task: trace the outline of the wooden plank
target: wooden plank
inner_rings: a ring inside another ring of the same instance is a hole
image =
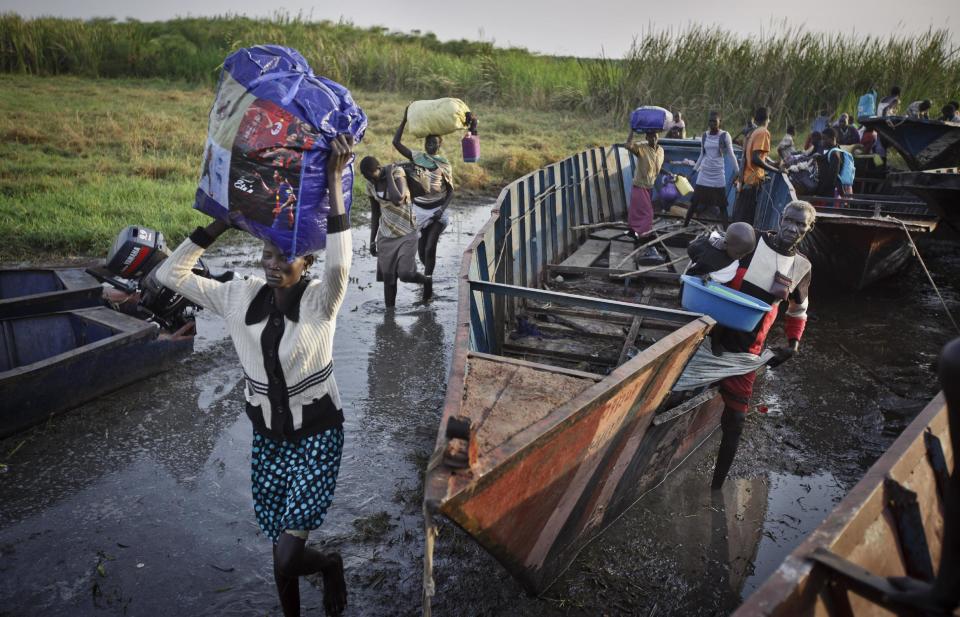
[[[572,321],[557,317],[558,322],[543,321],[539,320],[532,322],[535,327],[546,333],[551,333],[564,336],[574,336],[578,335],[615,342],[619,343],[623,341],[624,335],[622,330],[615,334],[610,332],[596,331]]]
[[[684,256],[668,262],[652,265],[635,271],[622,274],[616,274],[611,276],[611,278],[620,279],[630,278],[666,267],[673,267],[682,262],[689,259],[685,256]]]
[[[630,271],[625,269],[620,270],[601,267],[578,267],[559,265],[561,264],[551,265],[548,264],[547,269],[550,274],[571,274],[589,276],[610,276],[616,274],[622,274]],[[642,278],[667,283],[679,283],[679,275],[674,272],[662,272],[652,271],[639,274],[631,278]]]
[[[569,257],[560,264],[563,266],[586,267],[592,266],[603,254],[608,248],[610,244],[610,240],[589,239]]]
[[[625,315],[609,312],[580,310],[573,308],[558,306],[547,306],[531,303],[527,309],[536,312],[545,312],[572,316],[584,319],[592,319],[604,322],[618,323],[624,326],[630,326],[633,319]],[[667,330],[674,330],[677,325],[674,321],[658,319],[651,317],[644,317],[643,328],[649,328]]]
[[[624,232],[627,226],[620,224],[614,224],[614,227],[608,227],[595,229],[590,232],[590,238],[605,240],[610,240],[624,236]],[[605,223],[603,225],[610,225]]]
[[[689,399],[666,411],[655,416],[652,423],[656,426],[666,423],[694,410],[703,404],[709,401],[720,392],[718,388],[711,388]]]
[[[627,259],[634,248],[633,242],[628,240],[611,240],[610,244],[609,263],[611,268],[618,267],[618,264],[624,263],[624,266],[633,266],[635,269],[635,264]]]
[[[555,373],[563,375],[596,381],[601,381],[604,377],[603,375],[570,369],[553,365],[535,363],[516,358],[494,355],[471,351],[467,353],[468,358],[477,358],[493,362],[498,362],[504,364],[518,366]]]
[[[461,413],[471,419],[472,430],[470,456],[474,465],[478,457],[498,446],[517,433],[542,419],[558,407],[596,383],[597,376],[582,377],[547,370],[539,365],[517,361],[509,363],[500,362],[498,358],[490,359],[468,355],[468,367]]]

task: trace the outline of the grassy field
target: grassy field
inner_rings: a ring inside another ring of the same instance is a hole
[[[171,243],[176,243],[206,217],[192,209],[213,88],[158,80],[120,80],[0,75],[0,235],[7,240],[0,247],[0,261],[35,259],[65,260],[75,256],[98,256],[105,253],[114,235],[126,224],[141,224],[162,230]],[[536,111],[492,105],[483,107],[482,158],[480,164],[455,164],[455,181],[462,193],[495,195],[503,185],[516,177],[584,147],[622,140],[626,134],[606,117],[590,119],[581,114]],[[409,98],[397,94],[357,90],[353,95],[369,116],[369,128],[357,156],[371,154],[387,162],[398,158],[390,143]],[[443,148],[453,161],[459,157],[459,143],[453,138]],[[366,199],[355,200],[358,214],[366,208]],[[355,194],[362,190],[362,182],[355,183]]]

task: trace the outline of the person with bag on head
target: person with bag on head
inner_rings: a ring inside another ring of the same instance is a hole
[[[395,305],[399,281],[423,285],[425,300],[429,299],[428,293],[433,278],[418,272],[416,262],[419,234],[412,204],[412,199],[407,184],[407,176],[403,166],[398,164],[382,166],[376,158],[368,156],[360,161],[360,170],[367,182],[367,193],[371,207],[370,253],[377,258],[377,281],[384,284],[385,307],[392,309]]]
[[[728,132],[721,129],[721,116],[719,112],[713,111],[709,114],[708,129],[701,137],[701,148],[700,155],[693,168],[698,173],[690,208],[688,209],[683,226],[688,226],[694,214],[699,215],[712,209],[717,209],[724,228],[729,225],[727,192],[730,183],[739,173],[739,165],[733,149],[731,136]],[[732,161],[734,170],[729,183],[726,174],[726,160]]]
[[[285,617],[300,616],[299,577],[314,574],[323,575],[325,614],[338,616],[348,604],[342,558],[337,552],[323,553],[305,545],[310,531],[320,528],[334,496],[344,443],[343,414],[340,395],[333,374],[332,351],[337,315],[345,297],[352,256],[352,244],[343,191],[344,170],[352,163],[353,136],[341,133],[331,141],[325,169],[329,199],[324,276],[316,279],[307,275],[316,258],[310,254],[287,260],[281,250],[270,241],[264,241],[261,258],[264,277],[251,276],[224,282],[195,275],[192,270],[200,255],[231,225],[220,219],[194,231],[157,270],[157,281],[224,319],[244,372],[246,412],[253,426],[251,468],[254,509],[258,525],[273,544],[273,571],[280,603]]]
[[[628,216],[630,231],[636,245],[648,242],[653,226],[653,208],[652,191],[664,162],[665,152],[658,142],[658,132],[654,130],[645,131],[646,140],[642,143],[635,141],[635,132],[632,127],[624,147],[636,156],[636,170],[634,174]],[[659,261],[663,259],[655,247],[650,246],[638,258],[642,260]]]
[[[407,122],[408,107],[392,141],[395,149],[410,162],[406,168],[409,189],[411,193],[413,211],[419,233],[418,248],[418,255],[424,267],[424,273],[430,280],[424,284],[423,295],[424,302],[432,297],[432,277],[436,264],[436,255],[439,238],[449,223],[448,208],[454,196],[454,188],[452,176],[452,164],[439,151],[443,141],[440,135],[428,135],[424,140],[424,150],[414,152],[401,142]]]

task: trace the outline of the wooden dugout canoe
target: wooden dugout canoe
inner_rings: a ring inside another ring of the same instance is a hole
[[[810,534],[746,602],[734,613],[734,617],[777,616],[804,616],[890,615],[897,614],[853,591],[850,581],[810,559],[816,555],[837,556],[879,577],[912,576],[932,581],[934,567],[940,562],[944,536],[944,497],[949,471],[955,468],[956,453],[951,444],[947,406],[941,392],[920,413],[819,527]],[[916,507],[898,505],[906,501],[892,482],[916,494]],[[942,450],[942,458],[935,453]]]
[[[611,278],[634,267],[616,265],[634,248],[617,229],[594,233],[576,226],[625,220],[633,166],[632,156],[621,148],[593,148],[515,180],[501,192],[491,216],[465,252],[460,272],[458,313],[453,360],[435,453],[426,470],[424,507],[428,515],[441,514],[456,523],[502,563],[532,593],[542,592],[567,568],[578,552],[705,441],[717,426],[723,404],[713,390],[679,407],[664,409],[663,402],[694,351],[714,323],[709,317],[680,310],[676,267],[637,276],[630,285]],[[432,562],[428,528],[427,564]],[[428,565],[426,590],[431,587]]]

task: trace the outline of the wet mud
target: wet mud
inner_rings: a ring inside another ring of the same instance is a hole
[[[707,489],[718,439],[714,438],[581,553],[569,570],[540,598],[529,597],[492,558],[450,523],[442,522],[435,555],[434,615],[724,615],[733,610],[828,513],[936,391],[931,362],[952,332],[943,310],[918,267],[859,295],[813,293],[809,326],[798,358],[761,376],[739,454],[722,495]],[[201,313],[195,353],[174,370],[115,392],[0,443],[0,615],[278,615],[268,541],[255,525],[250,494],[249,451],[252,433],[243,411],[239,364],[221,323]],[[420,613],[422,539],[422,474],[434,444],[451,355],[460,254],[489,215],[489,204],[459,204],[441,241],[434,301],[422,305],[415,287],[401,285],[396,311],[385,311],[364,227],[355,228],[351,286],[338,323],[334,353],[335,373],[346,410],[346,444],[335,500],[324,525],[309,541],[343,554],[350,593],[347,615],[414,615]],[[956,245],[932,242],[919,247],[954,313],[960,315],[960,252]],[[251,273],[258,268],[258,246],[248,243],[212,249],[210,266]],[[302,582],[304,614],[322,614],[322,584]]]

